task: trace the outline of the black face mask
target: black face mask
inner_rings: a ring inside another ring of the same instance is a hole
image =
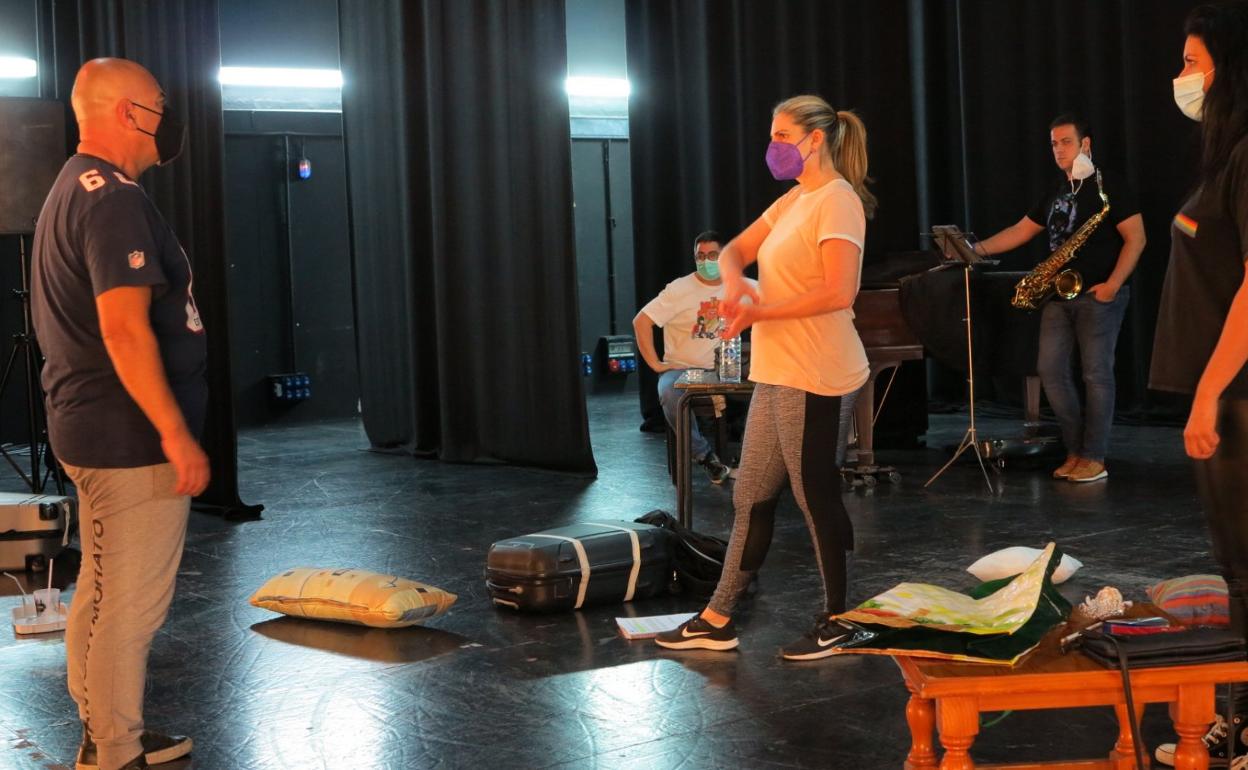
[[[160,166],[166,165],[174,160],[182,151],[186,133],[186,125],[178,119],[174,110],[166,105],[163,112],[158,112],[136,102],[132,102],[138,108],[162,116],[155,133],[148,132],[138,127],[139,131],[148,135],[154,137]]]

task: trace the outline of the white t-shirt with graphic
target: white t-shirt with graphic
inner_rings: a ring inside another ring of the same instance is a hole
[[[723,284],[709,285],[700,280],[696,273],[690,273],[669,283],[657,296],[643,307],[642,311],[664,331],[664,362],[678,367],[709,369],[714,368],[714,358],[721,332],[726,325],[719,312],[719,302],[723,295]],[[756,289],[758,285],[756,281],[746,278],[747,282]]]
[[[806,193],[797,185],[771,205],[761,217],[772,228],[760,246],[757,257],[763,305],[782,302],[824,286],[825,278],[820,243],[832,238],[847,241],[857,246],[860,275],[866,223],[862,202],[849,183],[839,178]],[[869,363],[855,327],[852,307],[803,318],[761,321],[753,325],[750,379],[755,382],[787,386],[819,395],[838,396],[856,391],[868,379]]]

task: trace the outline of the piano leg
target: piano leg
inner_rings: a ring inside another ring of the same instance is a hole
[[[869,378],[860,390],[854,408],[857,437],[857,467],[869,467],[875,465],[875,461],[873,445],[874,393],[874,385],[876,377],[882,369],[877,369],[873,363],[870,371]]]
[[[853,468],[848,470],[846,477],[854,486],[874,487],[880,481],[896,483],[901,480],[896,468],[877,466],[874,450],[874,388],[876,380],[881,373],[895,369],[900,365],[899,361],[872,362],[868,380],[858,392],[854,408],[857,438],[857,460]]]
[[[1041,382],[1038,375],[1030,375],[1025,378],[1025,423],[1029,425],[1038,424],[1040,420],[1040,406]]]

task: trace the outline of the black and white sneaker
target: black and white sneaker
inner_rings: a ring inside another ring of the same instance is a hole
[[[193,746],[191,738],[183,736],[170,736],[159,733],[145,731],[140,737],[143,753],[125,767],[137,768],[167,763],[185,756],[191,753]],[[85,730],[76,761],[76,770],[98,770],[97,747]]]
[[[674,630],[658,634],[655,638],[655,643],[664,648],[676,650],[703,649],[725,651],[736,648],[739,643],[734,624],[731,619],[721,628],[717,628],[698,614]]]
[[[797,641],[781,650],[782,659],[799,661],[820,659],[835,654],[838,649],[838,642],[844,642],[854,636],[856,630],[843,624],[826,614],[819,614],[812,629]]]
[[[709,451],[698,463],[703,467],[707,474],[710,481],[714,484],[719,485],[729,478],[730,474],[730,469],[720,461],[715,452]]]
[[[1209,768],[1227,768],[1231,770],[1248,770],[1248,729],[1243,726],[1241,717],[1235,716],[1236,726],[1238,733],[1234,749],[1234,756],[1230,758],[1230,732],[1226,721],[1222,715],[1218,713],[1214,722],[1203,737],[1202,742],[1209,752]],[[1155,750],[1154,755],[1159,764],[1171,767],[1175,764],[1176,743],[1171,743],[1160,744]]]

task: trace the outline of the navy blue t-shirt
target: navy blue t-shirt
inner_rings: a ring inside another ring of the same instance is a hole
[[[37,224],[33,251],[32,310],[36,337],[46,361],[42,373],[52,448],[59,458],[70,465],[91,468],[138,467],[166,462],[157,432],[123,386],[103,344],[95,298],[102,293],[121,286],[151,286],[150,322],[158,342],[165,375],[190,429],[197,437],[202,429],[207,402],[205,333],[192,294],[191,265],[177,238],[139,185],[111,163],[80,153],[67,161],[46,199]]]

